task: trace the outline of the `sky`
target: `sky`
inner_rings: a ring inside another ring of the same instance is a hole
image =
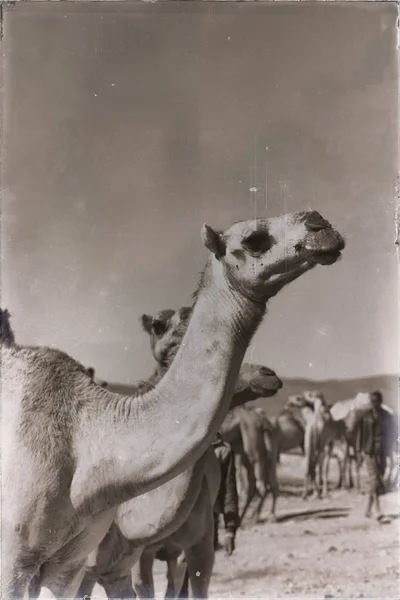
[[[246,359],[273,367],[279,375],[320,379],[356,377],[398,371],[398,294],[394,228],[397,139],[396,5],[392,3],[231,4],[183,3],[122,5],[114,2],[108,4],[24,3],[4,9],[4,113],[2,151],[1,304],[10,310],[17,340],[22,344],[55,346],[96,369],[99,378],[129,383],[146,376],[154,369],[148,339],[139,324],[140,314],[188,305],[208,255],[199,235],[203,221],[222,229],[236,221],[315,208],[344,235],[348,243],[340,263],[308,273],[269,302],[267,316],[249,348]]]

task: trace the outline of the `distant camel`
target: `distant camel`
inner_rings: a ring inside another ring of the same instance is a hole
[[[38,574],[40,586],[50,589],[54,596],[64,598],[74,597],[82,579],[88,555],[97,548],[116,516],[119,505],[159,487],[192,467],[208,449],[229,410],[236,380],[247,348],[265,313],[267,301],[288,284],[319,264],[327,265],[336,263],[345,244],[339,233],[315,211],[236,223],[222,233],[206,225],[202,229],[203,243],[211,253],[197,290],[191,320],[181,346],[171,367],[154,389],[139,397],[122,397],[94,384],[87,375],[83,366],[66,354],[57,349],[1,345],[2,361],[2,590],[4,598],[24,598],[34,576]]]
[[[334,442],[342,437],[344,433],[343,421],[334,421],[322,393],[314,390],[312,391],[304,391],[302,395],[295,395],[289,396],[288,404],[299,408],[305,423],[305,468],[303,498],[307,498],[310,486],[314,487],[315,494],[319,497],[328,493],[328,477],[329,463]],[[343,468],[340,463],[339,470]]]
[[[266,416],[258,414],[257,409],[247,407],[239,407],[229,412],[220,430],[222,437],[231,444],[235,454],[238,479],[245,494],[245,501],[240,513],[240,522],[243,522],[251,503],[257,494],[258,502],[251,516],[251,520],[259,521],[265,500],[270,488],[272,495],[272,503],[268,519],[274,522],[275,516],[276,502],[279,492],[276,476],[277,442],[277,433],[269,421],[266,427]]]
[[[277,462],[280,463],[280,455],[294,449],[299,448],[304,456],[304,434],[305,430],[303,422],[292,413],[294,412],[286,407],[281,412],[275,419],[271,419],[271,422],[276,426],[278,438],[278,449]]]

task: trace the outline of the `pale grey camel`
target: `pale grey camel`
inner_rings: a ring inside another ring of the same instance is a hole
[[[205,225],[202,229],[203,242],[211,253],[197,291],[193,313],[182,344],[170,369],[154,389],[140,397],[122,397],[93,384],[81,364],[56,349],[2,345],[2,555],[3,595],[5,599],[23,598],[34,575],[39,572],[41,585],[51,590],[55,597],[74,597],[80,584],[88,555],[99,545],[115,517],[118,505],[158,487],[193,466],[210,446],[227,413],[245,352],[264,315],[267,300],[278,293],[285,285],[318,264],[334,264],[345,246],[342,237],[317,212],[304,212],[273,218],[236,223],[224,232],[218,232]]]

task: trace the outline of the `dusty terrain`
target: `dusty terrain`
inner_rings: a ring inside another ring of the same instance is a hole
[[[399,598],[399,512],[400,506],[398,492],[391,492],[382,497],[382,509],[387,515],[391,515],[391,523],[381,525],[374,519],[369,520],[364,517],[366,495],[351,491],[332,491],[330,497],[322,500],[314,499],[303,501],[299,496],[301,488],[302,459],[297,456],[284,455],[279,470],[282,494],[277,507],[278,523],[247,524],[238,532],[236,552],[230,557],[224,556],[221,550],[217,553],[210,591],[210,598],[356,598]],[[165,563],[155,562],[156,597],[162,599],[165,587]],[[96,586],[93,596],[104,599],[105,595],[101,586]],[[332,468],[332,481],[336,479]]]

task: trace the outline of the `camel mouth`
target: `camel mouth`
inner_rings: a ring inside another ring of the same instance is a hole
[[[305,259],[323,265],[328,265],[333,264],[339,260],[342,255],[342,251],[345,247],[345,242],[341,235],[331,227],[327,227],[319,231],[308,234],[305,241],[304,246],[298,244],[297,250],[303,254]]]
[[[337,250],[331,251],[320,252],[313,254],[312,259],[315,262],[322,265],[329,265],[334,264],[341,259],[342,255],[341,250]]]
[[[251,386],[253,391],[261,397],[267,397],[274,396],[283,386],[283,382],[277,377],[275,373],[271,373],[269,369],[266,369],[267,373],[263,374],[268,376],[264,380],[264,382],[259,385],[256,384]],[[259,370],[262,372],[262,369]]]

